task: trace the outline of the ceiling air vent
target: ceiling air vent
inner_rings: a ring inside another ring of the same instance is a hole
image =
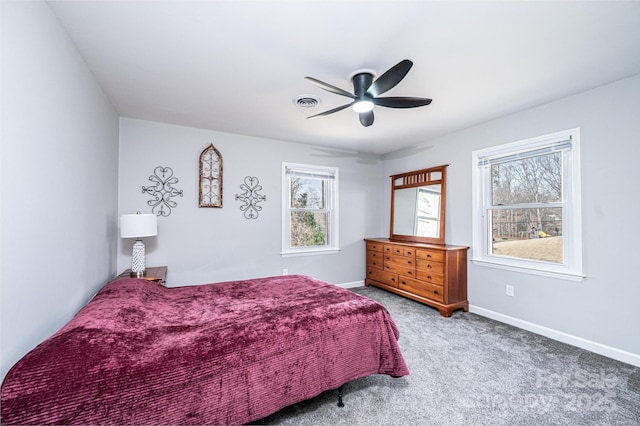
[[[312,95],[299,95],[293,99],[294,104],[298,107],[304,109],[308,109],[317,107],[320,103],[320,100],[316,97]]]

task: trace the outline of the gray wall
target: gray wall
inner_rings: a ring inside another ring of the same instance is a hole
[[[640,140],[640,74],[633,77],[429,141],[420,154],[385,160],[384,175],[449,163],[448,173],[446,240],[449,244],[472,245],[472,220],[471,151],[576,127],[581,129],[582,208],[583,232],[583,262],[586,278],[581,282],[573,282],[489,268],[470,264],[468,274],[469,300],[476,312],[510,322],[575,343],[585,343],[586,347],[606,353],[611,348],[622,358],[637,363],[640,359],[640,311],[637,306],[640,295],[640,282],[636,272],[638,213],[637,185],[640,180],[637,151]],[[515,285],[515,297],[505,296],[505,284]],[[390,197],[385,195],[386,207]]]
[[[388,182],[381,176],[381,162],[370,156],[360,157],[347,153],[305,145],[152,122],[121,118],[120,139],[119,213],[152,212],[146,201],[153,198],[140,189],[152,183],[148,180],[156,166],[171,167],[179,181],[175,186],[183,191],[183,197],[173,198],[178,204],[168,217],[159,217],[158,236],[145,239],[148,265],[168,265],[168,286],[195,284],[282,274],[283,269],[288,269],[289,274],[308,274],[339,285],[360,282],[365,278],[364,237],[383,234],[382,218],[384,213],[379,207],[383,202],[380,188]],[[331,254],[282,258],[281,253],[281,170],[283,162],[339,167],[340,254]],[[198,161],[200,153],[212,142],[223,157],[223,208],[198,208]],[[257,219],[247,220],[240,209],[241,203],[235,199],[246,176],[258,177],[267,198]],[[130,268],[132,240],[119,240],[118,270]]]
[[[42,2],[3,2],[1,6],[1,93],[2,121],[0,155],[0,209],[1,369],[2,377],[19,358],[62,326],[115,272],[116,252],[118,119],[114,110],[46,4]]]

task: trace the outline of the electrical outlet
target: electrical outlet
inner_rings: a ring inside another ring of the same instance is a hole
[[[287,275],[289,274],[288,269],[286,269],[286,268],[282,270],[282,275]]]
[[[514,295],[514,286],[512,285],[506,285],[506,295],[509,296],[513,297]]]

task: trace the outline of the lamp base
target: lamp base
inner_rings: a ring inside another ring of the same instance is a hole
[[[130,277],[133,278],[139,278],[146,277],[147,275],[147,271],[145,270],[143,271],[133,272],[130,272]]]
[[[140,239],[137,239],[133,245],[132,262],[132,276],[141,277],[146,275],[145,245]]]

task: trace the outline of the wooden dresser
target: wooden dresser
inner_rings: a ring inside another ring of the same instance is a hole
[[[441,245],[407,242],[398,242],[382,238],[366,239],[366,253],[367,275],[365,282],[366,286],[372,285],[398,294],[428,305],[437,308],[442,316],[450,317],[454,310],[461,309],[468,312],[467,287],[467,253],[468,247],[462,246]]]

